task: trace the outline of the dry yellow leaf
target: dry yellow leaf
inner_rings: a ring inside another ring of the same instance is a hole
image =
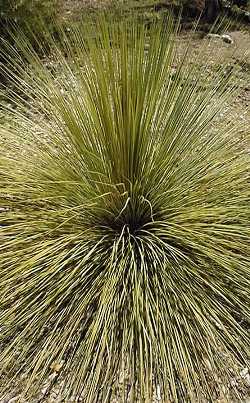
[[[51,364],[50,368],[51,368],[53,372],[59,372],[62,366],[62,364],[55,362]]]

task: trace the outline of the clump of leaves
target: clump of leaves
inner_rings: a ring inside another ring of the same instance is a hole
[[[1,127],[0,178],[0,238],[1,242],[0,281],[0,374],[4,371],[17,377],[21,374],[28,378],[24,394],[41,386],[55,368],[62,380],[61,386],[64,399],[83,397],[84,402],[111,401],[118,392],[118,401],[152,401],[154,393],[164,401],[200,401],[205,397],[213,399],[221,383],[227,388],[240,365],[246,365],[249,351],[249,334],[247,330],[250,315],[249,224],[249,157],[237,139],[238,127],[226,124],[216,131],[213,123],[237,87],[233,73],[225,73],[223,67],[214,73],[199,70],[199,64],[190,59],[190,47],[181,57],[176,50],[178,27],[170,16],[164,24],[159,22],[148,28],[135,22],[112,24],[101,18],[88,35],[79,28],[68,35],[61,31],[62,46],[54,44],[53,60],[41,60],[26,41],[19,44],[29,63],[28,68],[16,57],[8,74],[20,91],[10,95],[13,106],[8,112],[13,118],[8,128]],[[7,49],[4,57],[12,56],[14,49]],[[233,392],[237,394],[236,386],[232,384]]]

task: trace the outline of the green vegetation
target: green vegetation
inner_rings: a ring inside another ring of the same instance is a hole
[[[97,20],[92,28],[83,27],[70,32],[60,31],[61,46],[48,36],[49,46],[55,48],[50,59],[41,59],[24,38],[18,42],[27,64],[18,58],[19,51],[8,44],[3,55],[12,62],[7,73],[15,89],[9,96],[9,106],[3,108],[10,118],[8,127],[1,125],[0,176],[0,235],[1,249],[0,272],[0,376],[7,373],[12,381],[20,372],[27,381],[24,394],[39,389],[53,372],[63,380],[62,389],[65,400],[82,395],[84,403],[111,401],[119,392],[118,401],[151,401],[156,390],[164,402],[195,402],[205,397],[213,400],[213,394],[222,385],[226,389],[242,364],[246,365],[249,352],[249,321],[250,317],[249,224],[249,158],[238,138],[238,126],[225,123],[216,131],[213,124],[225,105],[234,95],[238,84],[232,70],[226,74],[223,66],[215,71],[200,71],[197,64],[190,63],[188,47],[182,57],[175,51],[179,27],[170,16],[163,23],[159,22],[148,27],[131,21],[112,25],[105,19]],[[238,397],[235,386],[232,393]]]
[[[57,14],[58,8],[58,0],[12,0],[8,1],[4,0],[0,0],[0,35],[5,37],[10,38],[10,31],[13,31],[13,28],[20,30],[25,31],[26,35],[30,35],[30,27],[32,27],[33,34],[42,34],[40,20],[42,20],[48,27],[52,25],[53,21]]]
[[[12,0],[8,1],[4,0],[0,0],[1,19],[8,21],[22,22],[26,19],[28,19],[28,22],[34,22],[32,18],[36,18],[39,13],[41,17],[46,18],[51,17],[55,12],[57,4],[57,0]]]

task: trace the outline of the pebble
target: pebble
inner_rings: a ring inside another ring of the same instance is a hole
[[[215,34],[209,33],[207,36],[207,38],[212,39],[221,39],[221,36],[217,34]]]
[[[159,401],[161,401],[161,394],[160,387],[161,386],[157,385],[156,390],[156,399]]]
[[[241,377],[243,377],[243,378],[247,375],[249,371],[248,372],[248,368],[244,368],[240,373]]]
[[[220,39],[224,41],[224,42],[229,44],[233,44],[234,42],[231,36],[225,34],[221,35],[217,34],[213,34],[209,33],[207,36],[207,38],[212,39]]]
[[[249,387],[250,385],[250,374],[248,368],[244,368],[240,373],[241,376],[247,384]]]
[[[221,39],[226,43],[233,44],[234,42],[231,36],[227,35],[221,35]]]
[[[18,396],[11,398],[8,403],[13,403],[19,400],[20,398],[19,394]]]

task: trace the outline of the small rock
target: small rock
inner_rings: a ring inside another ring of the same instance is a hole
[[[250,386],[250,374],[248,368],[244,368],[240,373],[241,376],[247,384],[248,385]]]
[[[20,400],[20,395],[17,396],[12,398],[7,402],[9,403],[13,403],[19,400]]]
[[[45,395],[46,394],[48,390],[48,386],[44,387],[41,391],[42,395]]]
[[[249,373],[248,368],[244,368],[240,373],[241,377],[244,378],[246,377],[248,373]]]
[[[232,44],[234,43],[232,37],[228,35],[224,34],[224,35],[215,34],[209,33],[207,36],[207,38],[212,39],[219,39],[224,41],[225,43]]]
[[[237,380],[236,379],[232,379],[231,382],[230,382],[233,387],[237,386]]]
[[[161,386],[157,385],[156,390],[156,399],[159,401],[161,401],[161,392],[160,387]]]
[[[245,378],[245,380],[248,386],[250,386],[250,375],[249,372]]]
[[[212,39],[221,39],[221,36],[219,34],[215,34],[209,33],[207,36],[207,38]]]
[[[233,44],[233,40],[231,36],[227,35],[221,35],[222,40],[226,43]]]

